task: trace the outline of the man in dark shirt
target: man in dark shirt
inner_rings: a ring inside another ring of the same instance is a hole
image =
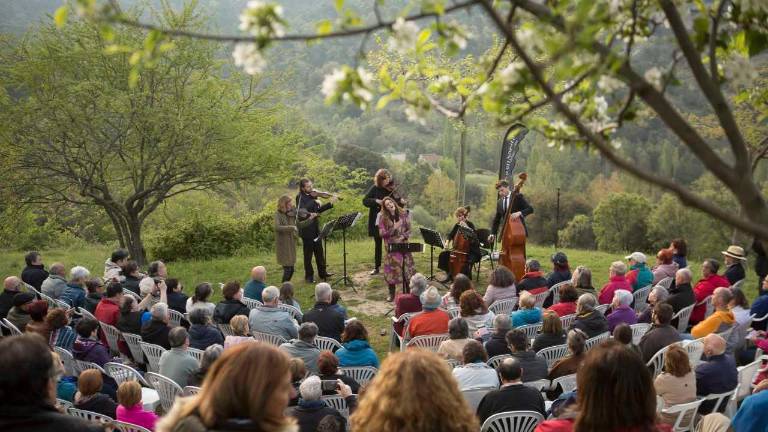
[[[306,312],[303,316],[303,323],[312,322],[318,326],[318,335],[320,336],[332,338],[339,341],[341,340],[341,334],[345,327],[343,315],[331,306],[331,300],[332,290],[329,284],[325,283],[318,283],[315,289],[315,295],[317,302],[312,309]]]
[[[738,373],[735,361],[733,356],[725,352],[727,347],[725,339],[717,334],[713,333],[708,335],[704,338],[704,355],[706,360],[698,365],[695,370],[696,378],[697,396],[702,397],[714,394],[724,393],[732,390],[738,385]],[[699,413],[704,414],[711,412],[714,405],[714,401],[707,401],[700,406]],[[721,410],[725,408],[725,404],[721,404]]]
[[[21,279],[26,283],[32,286],[39,291],[41,288],[42,282],[48,277],[49,273],[45,270],[40,253],[36,251],[31,251],[25,255],[26,268],[21,272]]]
[[[691,284],[692,274],[688,267],[677,271],[675,275],[675,281],[674,286],[670,287],[669,296],[666,301],[666,303],[672,306],[674,314],[678,312],[682,309],[695,303],[695,295]]]
[[[15,295],[21,292],[21,287],[23,286],[23,282],[16,276],[9,276],[4,281],[4,290],[0,296],[0,319],[6,318],[9,311],[14,305],[14,299]]]
[[[654,307],[652,315],[652,326],[643,336],[639,342],[638,346],[642,354],[643,361],[647,363],[659,350],[673,343],[681,341],[681,337],[676,328],[670,325],[670,322],[673,314],[671,305],[660,303]]]
[[[325,280],[332,275],[327,273],[326,266],[322,244],[320,240],[316,240],[320,232],[320,226],[318,216],[319,214],[332,208],[336,198],[332,197],[329,203],[321,205],[312,194],[313,190],[313,185],[311,180],[303,178],[300,182],[300,191],[296,198],[296,205],[297,211],[302,209],[306,210],[308,216],[302,219],[303,220],[307,218],[314,219],[310,224],[299,229],[299,234],[302,239],[303,251],[303,256],[305,271],[305,280],[310,283],[314,283],[314,271],[312,265],[312,255],[314,255],[320,278]]]
[[[506,334],[506,339],[510,349],[512,357],[518,360],[521,367],[525,372],[522,378],[523,383],[547,378],[548,374],[548,365],[546,360],[535,352],[529,349],[528,338],[524,331],[517,329],[512,329]]]
[[[540,392],[534,388],[525,386],[522,382],[523,370],[518,360],[514,358],[507,358],[501,362],[497,369],[502,381],[501,389],[488,392],[480,402],[477,409],[477,414],[481,424],[489,417],[498,413],[510,411],[534,411],[546,416],[544,400]]]

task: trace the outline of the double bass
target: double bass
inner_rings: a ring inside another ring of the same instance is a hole
[[[514,219],[510,216],[513,205],[522,187],[527,179],[527,173],[520,173],[519,180],[510,191],[510,197],[504,218],[505,221],[502,227],[501,238],[501,249],[499,253],[499,263],[512,271],[518,281],[521,280],[525,272],[526,248],[526,235],[525,228],[520,218]]]

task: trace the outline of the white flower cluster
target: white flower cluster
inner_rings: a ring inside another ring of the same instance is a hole
[[[283,11],[282,6],[274,4],[267,4],[257,0],[253,0],[248,2],[247,6],[241,13],[239,17],[240,21],[239,30],[247,32],[260,39],[269,39],[275,37],[280,37],[285,34],[282,16]]]
[[[371,73],[362,68],[354,69],[348,66],[344,66],[336,69],[330,74],[325,77],[320,90],[328,102],[352,102],[362,109],[366,109],[373,99],[373,77]]]
[[[266,65],[266,62],[260,51],[255,43],[239,43],[234,46],[233,56],[235,65],[242,67],[247,74],[254,75],[261,73]]]
[[[559,119],[550,124],[550,135],[551,139],[548,141],[547,146],[551,148],[555,147],[560,142],[560,138],[565,138],[569,133],[568,126],[563,120]]]
[[[737,88],[747,88],[752,86],[754,82],[758,77],[758,73],[748,58],[741,55],[735,54],[729,58],[725,65],[725,70],[724,70],[726,78]]]
[[[427,110],[419,106],[408,104],[405,109],[406,118],[410,122],[419,124],[426,127],[426,118]]]
[[[663,83],[662,82],[663,74],[658,67],[653,67],[647,70],[644,74],[644,79],[653,87],[658,91],[662,90]]]
[[[394,24],[392,26],[392,34],[389,40],[389,47],[401,54],[406,54],[416,48],[418,37],[420,30],[418,26],[413,21],[407,21],[402,17],[398,17]]]
[[[598,81],[598,88],[604,92],[611,93],[622,88],[625,85],[622,81],[608,75],[602,75]]]
[[[446,25],[444,29],[444,33],[446,33],[447,39],[449,44],[454,46],[460,50],[464,50],[466,48],[468,39],[471,37],[471,34],[456,21],[452,21]]]
[[[740,5],[743,12],[750,12],[756,14],[764,13],[768,13],[768,1],[764,0],[737,0]]]
[[[521,73],[526,69],[525,65],[521,62],[513,62],[508,65],[497,74],[497,78],[502,85],[504,86],[504,90],[507,91],[513,86],[520,81],[522,76]]]
[[[608,113],[608,103],[604,96],[596,96],[593,100],[595,106],[595,110],[591,118],[586,124],[593,133],[599,133],[610,132],[616,125],[611,119]]]

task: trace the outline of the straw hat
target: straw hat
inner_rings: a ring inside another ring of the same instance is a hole
[[[726,251],[722,251],[721,253],[726,256],[736,259],[741,260],[746,260],[745,253],[743,248],[735,245],[730,245]]]

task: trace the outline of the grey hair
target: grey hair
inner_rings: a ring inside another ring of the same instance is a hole
[[[299,339],[305,342],[309,343],[313,343],[315,338],[318,333],[318,327],[315,323],[311,322],[306,322],[301,324],[298,331],[298,335]]]
[[[315,296],[318,301],[331,301],[332,288],[329,284],[325,282],[321,282],[316,285],[315,290]]]
[[[158,302],[151,307],[151,315],[152,319],[160,320],[164,320],[168,318],[168,308],[167,304],[162,302]]]
[[[662,286],[657,286],[653,288],[653,292],[655,293],[657,302],[663,302],[667,300],[669,296],[669,293],[667,289]]]
[[[628,306],[632,303],[633,299],[633,294],[628,291],[622,289],[615,291],[614,296],[618,301],[619,305],[624,306]]]
[[[311,401],[320,400],[322,395],[321,384],[321,380],[317,375],[312,375],[304,380],[300,385],[299,390],[301,396],[303,400]]]
[[[676,273],[676,276],[681,276],[683,277],[685,282],[689,282],[693,280],[693,275],[690,269],[688,268],[681,268],[683,269],[679,269]]]
[[[193,309],[188,313],[188,317],[191,324],[198,325],[204,325],[209,323],[211,319],[211,314],[209,309],[204,307],[198,307]]]
[[[267,286],[262,292],[262,299],[264,303],[270,303],[274,301],[278,298],[280,294],[278,289],[274,286]]]
[[[170,330],[168,334],[168,339],[169,343],[172,348],[177,348],[183,346],[188,338],[188,333],[186,329],[182,326],[177,326]]]
[[[567,339],[567,345],[572,354],[577,355],[583,353],[585,349],[585,343],[587,339],[586,335],[580,330],[575,329],[568,332]]]
[[[469,328],[468,324],[466,320],[460,317],[457,317],[449,320],[448,331],[450,339],[465,339],[469,337]]]
[[[207,347],[204,352],[200,364],[200,368],[204,370],[209,369],[214,362],[220,357],[224,350],[222,345],[218,344],[214,344]]]
[[[512,328],[511,320],[508,314],[499,314],[494,317],[493,322],[494,327],[497,332],[502,331],[505,333]]]
[[[622,275],[626,274],[627,268],[626,264],[624,262],[620,261],[616,261],[612,263],[610,267],[610,271],[611,271],[617,275]]]
[[[415,273],[410,279],[410,293],[416,296],[420,296],[422,292],[426,289],[428,283],[427,279],[424,275],[420,273]]]
[[[72,280],[77,280],[84,279],[90,277],[90,271],[86,268],[82,266],[74,266],[70,271],[70,276]]]
[[[597,299],[593,294],[589,293],[585,293],[580,296],[577,301],[577,313],[581,313],[590,312],[594,310],[597,305]]]

